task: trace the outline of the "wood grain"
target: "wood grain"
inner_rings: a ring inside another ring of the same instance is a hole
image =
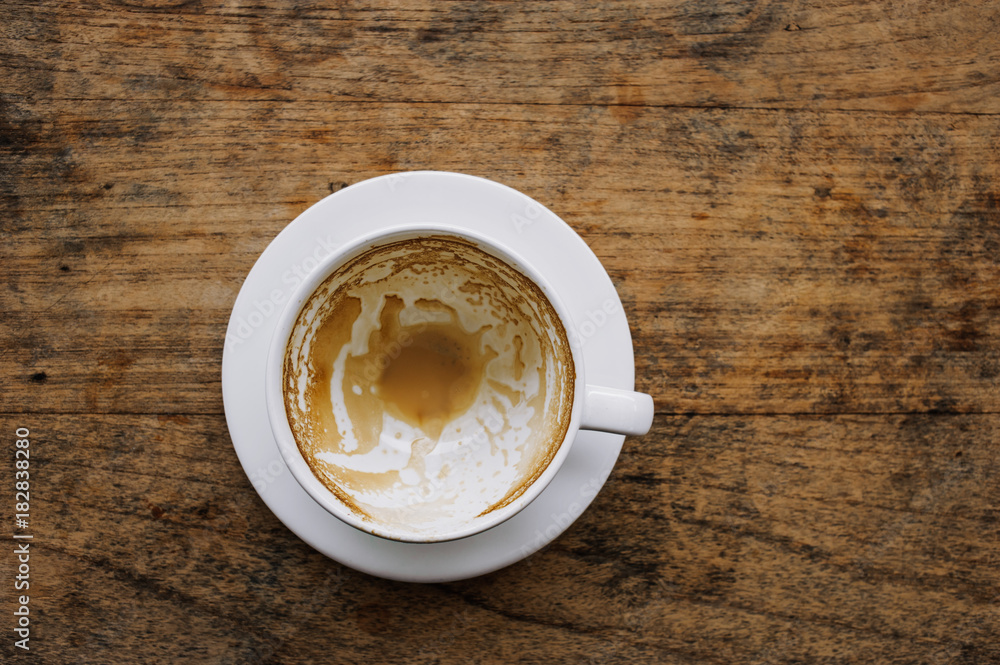
[[[307,206],[342,185],[392,170],[431,168],[484,174],[535,196],[578,230],[610,271],[633,323],[640,387],[655,394],[661,411],[719,413],[997,411],[1000,203],[997,118],[685,109],[638,108],[626,122],[602,107],[372,104],[329,107],[251,102],[236,113],[228,104],[154,103],[120,121],[64,103],[51,129],[39,129],[12,185],[19,209],[4,224],[13,241],[0,250],[0,258],[14,279],[0,300],[15,322],[0,329],[6,354],[0,365],[10,377],[8,411],[37,411],[221,413],[218,385],[224,325],[242,279],[271,238]],[[148,113],[150,123],[137,137],[130,118]]]
[[[141,0],[65,3],[3,2],[0,46],[0,427],[32,430],[32,653],[0,640],[4,663],[427,663],[874,664],[979,665],[1000,662],[1000,437],[1000,95],[1000,15],[994,2],[754,0],[630,2],[278,2]],[[360,574],[329,560],[296,538],[267,510],[239,465],[226,429],[219,382],[225,325],[242,280],[270,240],[311,203],[367,177],[416,169],[454,170],[488,177],[525,191],[564,218],[597,253],[620,293],[633,332],[638,387],[654,395],[658,416],[649,436],[629,440],[607,485],[577,523],[540,553],[494,574],[451,584],[403,585]],[[0,583],[8,590],[16,559],[1,555]],[[14,598],[3,592],[0,615],[12,617]],[[14,512],[13,493],[2,490],[4,516]]]
[[[803,416],[680,416],[659,418],[650,436],[629,441],[615,471],[594,504],[562,538],[526,561],[478,579],[442,585],[406,585],[379,580],[334,564],[294,537],[263,507],[239,467],[221,416],[36,416],[29,416],[35,441],[37,566],[33,568],[40,656],[50,663],[90,662],[91,652],[107,663],[206,661],[221,663],[307,662],[335,650],[338,662],[565,663],[901,662],[984,663],[1000,658],[1000,550],[997,415]],[[2,557],[2,574],[9,574],[10,557]]]
[[[127,3],[103,1],[72,6],[41,3],[13,8],[4,28],[6,56],[2,65],[19,89],[48,100],[220,100],[462,102],[639,106],[705,106],[998,113],[1000,19],[992,3],[919,0],[870,1],[743,0],[651,2],[525,2],[513,7],[504,3],[445,1],[308,4],[137,0]]]

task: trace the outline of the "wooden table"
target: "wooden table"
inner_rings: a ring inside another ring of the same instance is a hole
[[[4,531],[30,534],[30,653],[15,647],[17,544],[9,535],[0,563],[4,663],[925,663],[934,665],[1000,662],[1000,153],[1000,2],[800,0],[629,2],[184,2],[168,0],[72,2],[4,2],[0,30],[0,223],[2,386]],[[621,294],[634,336],[638,388],[654,394],[658,416],[648,437],[628,439],[615,471],[591,507],[561,538],[523,562],[477,579],[438,585],[399,584],[353,572],[314,551],[285,528],[262,503],[239,464],[226,428],[220,389],[222,346],[228,316],[242,280],[268,242],[305,208],[331,192],[371,176],[415,169],[453,170],[489,177],[533,195],[570,223],[602,260]],[[30,429],[30,527],[14,528],[15,430]]]

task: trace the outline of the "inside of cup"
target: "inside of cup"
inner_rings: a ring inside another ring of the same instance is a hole
[[[437,540],[474,532],[479,524],[494,520],[519,499],[545,471],[561,446],[570,425],[575,382],[572,354],[561,319],[541,289],[518,269],[477,242],[462,237],[440,234],[390,240],[364,249],[336,268],[302,305],[286,348],[282,375],[286,415],[298,448],[313,474],[331,494],[347,521],[380,535],[407,540]]]

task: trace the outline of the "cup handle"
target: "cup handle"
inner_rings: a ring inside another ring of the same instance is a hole
[[[591,385],[585,387],[585,396],[580,429],[636,436],[646,434],[651,427],[654,411],[653,401],[650,395],[631,391]]]

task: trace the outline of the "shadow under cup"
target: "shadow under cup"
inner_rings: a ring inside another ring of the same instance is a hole
[[[299,483],[327,510],[350,525],[382,537],[417,542],[445,541],[477,533],[504,521],[537,496],[557,470],[569,447],[563,445],[578,419],[576,363],[557,305],[539,283],[514,266],[523,264],[485,240],[441,231],[411,231],[389,234],[361,244],[335,259],[289,304],[272,345],[268,374],[280,371],[280,380],[268,375],[269,413],[282,454]]]

